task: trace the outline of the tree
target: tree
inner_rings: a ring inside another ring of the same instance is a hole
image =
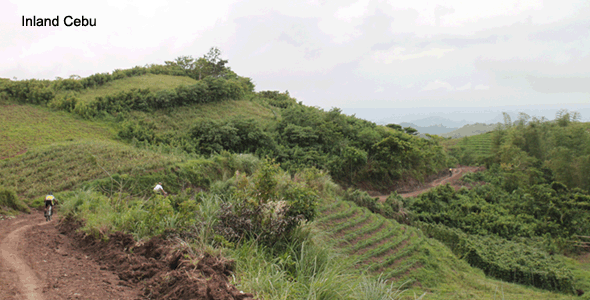
[[[222,52],[216,47],[212,47],[207,54],[200,58],[196,59],[191,56],[179,56],[173,61],[165,61],[166,65],[178,68],[185,71],[186,75],[197,80],[201,80],[209,76],[218,78],[219,77],[224,77],[228,74],[232,73],[230,69],[226,65],[229,61],[221,59]]]
[[[198,79],[200,80],[206,76],[219,77],[223,77],[229,72],[229,68],[225,66],[229,61],[221,59],[222,52],[216,47],[212,47],[207,54],[200,58],[195,62],[195,68],[199,74]]]
[[[402,126],[397,124],[393,124],[393,123],[391,124],[387,124],[386,127],[393,128],[391,129],[402,131]]]
[[[407,134],[413,135],[417,135],[418,134],[418,130],[414,128],[410,127],[405,127],[404,130]]]

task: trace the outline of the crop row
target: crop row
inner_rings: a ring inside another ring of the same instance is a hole
[[[393,269],[386,273],[383,273],[383,277],[386,278],[393,278],[401,275],[405,273],[411,268],[417,265],[420,261],[416,259],[408,259],[404,264],[400,265],[398,265]]]
[[[351,216],[356,212],[358,208],[345,204],[344,206],[343,204],[342,210],[336,213],[332,214],[326,215],[318,219],[317,219],[319,223],[325,223],[336,220],[350,217]]]
[[[574,277],[570,269],[568,269],[564,262],[555,256],[548,255],[542,251],[533,247],[493,236],[486,236],[470,235],[458,229],[447,227],[441,224],[418,223],[423,230],[448,246],[457,255],[463,257],[471,265],[481,269],[488,275],[506,281],[535,286],[540,288],[568,293],[574,293]]]
[[[370,269],[374,271],[381,269],[393,264],[396,261],[406,256],[410,255],[420,247],[424,241],[424,238],[420,236],[412,235],[407,244],[407,246],[402,249],[400,249],[392,255],[389,256],[377,264],[372,264]]]
[[[397,233],[399,233],[399,228],[395,229],[390,226],[387,226],[380,231],[368,238],[348,247],[345,247],[345,250],[350,253],[353,254],[357,252],[362,249],[366,248],[374,244],[378,243],[391,237]],[[392,224],[390,220],[386,220],[386,225]]]
[[[378,257],[382,255],[388,251],[396,248],[405,241],[411,238],[407,231],[400,235],[394,236],[390,239],[385,241],[385,243],[378,245],[378,246],[367,251],[361,255],[356,255],[356,259],[359,261],[365,261],[373,257]]]
[[[351,218],[344,222],[336,226],[331,228],[330,231],[331,234],[336,234],[340,232],[348,229],[367,220],[370,216],[370,212],[366,209],[358,208],[357,212],[359,212],[355,217]]]
[[[377,218],[379,219],[375,220],[376,217],[373,217],[372,222],[364,226],[358,230],[351,232],[341,237],[341,240],[346,243],[349,243],[354,240],[362,236],[375,232],[380,228],[382,227],[386,219],[382,218]]]

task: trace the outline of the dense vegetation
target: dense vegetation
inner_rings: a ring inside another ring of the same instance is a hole
[[[176,236],[197,251],[206,251],[237,259],[236,285],[265,299],[395,299],[401,296],[397,288],[402,284],[419,295],[428,290],[433,298],[473,299],[504,295],[542,299],[568,298],[577,289],[590,289],[589,272],[562,256],[581,250],[572,243],[590,235],[589,206],[590,137],[587,124],[579,123],[577,114],[561,112],[554,121],[531,119],[524,114],[514,123],[507,119],[504,125],[491,133],[451,141],[435,136],[419,137],[415,130],[394,124],[383,126],[342,114],[338,108],[327,111],[300,104],[286,92],[268,91],[255,92],[253,82],[232,72],[215,48],[201,58],[183,57],[165,63],[89,76],[52,80],[0,81],[1,128],[5,138],[0,144],[0,214],[11,215],[41,205],[43,194],[53,190],[62,205],[60,213],[85,220],[85,232],[104,239],[109,232],[126,231],[141,240],[155,235]],[[463,176],[463,185],[471,187],[458,190],[443,185],[415,198],[403,198],[394,192],[383,203],[356,188],[394,190],[398,181],[410,177],[421,180],[457,163],[486,165],[487,171]],[[154,183],[160,181],[171,195],[164,197],[151,193]],[[546,290],[542,291],[502,282],[512,282]],[[484,273],[503,281],[486,279]],[[336,183],[354,188],[343,190]]]
[[[410,176],[421,180],[447,166],[447,157],[437,138],[423,139],[415,136],[415,130],[378,126],[374,123],[344,115],[336,108],[326,111],[298,103],[286,93],[268,91],[254,93],[254,86],[249,78],[238,76],[225,65],[227,61],[221,59],[214,47],[206,56],[195,60],[190,57],[179,57],[176,61],[125,70],[117,70],[112,73],[97,74],[81,79],[74,78],[51,81],[28,80],[4,82],[0,87],[0,91],[5,97],[21,103],[43,104],[53,109],[74,113],[86,119],[97,119],[110,120],[117,123],[119,137],[130,142],[138,141],[153,145],[164,145],[181,149],[190,154],[208,155],[225,151],[236,153],[253,153],[260,157],[272,156],[287,170],[293,172],[313,166],[330,171],[333,178],[343,183],[378,189],[392,188],[403,176]],[[171,126],[169,118],[152,118],[156,111],[176,111],[181,107],[187,109],[209,103],[220,103],[229,100],[247,99],[252,102],[259,103],[275,116],[271,121],[241,115],[219,119],[203,118],[178,126]],[[189,84],[180,84],[173,88],[154,91],[149,88],[117,90],[110,94],[104,94],[102,87],[115,81],[148,74],[187,76],[197,80]],[[89,96],[94,89],[101,90],[94,99]]]

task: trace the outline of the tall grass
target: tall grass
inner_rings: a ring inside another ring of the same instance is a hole
[[[12,214],[16,213],[20,211],[25,212],[30,212],[30,210],[24,203],[21,199],[19,199],[14,190],[6,188],[0,187],[0,214]]]
[[[397,283],[389,283],[385,280],[360,273],[353,265],[353,261],[340,255],[327,245],[318,234],[310,232],[318,230],[312,225],[308,225],[299,232],[299,240],[291,244],[284,253],[277,254],[253,241],[244,242],[234,250],[229,250],[228,254],[237,261],[236,273],[240,276],[234,280],[241,290],[255,291],[258,297],[265,299],[306,299],[310,300],[321,299],[380,299],[387,300],[400,299],[402,293]]]
[[[67,192],[56,195],[62,204],[61,212],[65,215],[71,215],[83,220],[85,224],[82,230],[97,237],[106,237],[110,233],[116,231],[122,231],[133,235],[138,240],[160,234],[169,229],[180,230],[192,227],[195,221],[196,203],[186,197],[178,196],[171,196],[166,198],[158,196],[145,200],[131,198],[124,201],[107,197],[90,189],[81,189],[74,192]],[[173,202],[179,204],[174,207]]]

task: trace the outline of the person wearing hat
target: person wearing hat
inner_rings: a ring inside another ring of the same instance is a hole
[[[153,190],[154,190],[155,193],[163,193],[164,195],[168,195],[167,194],[164,190],[162,186],[162,183],[160,182],[158,182],[156,186],[155,186]]]

